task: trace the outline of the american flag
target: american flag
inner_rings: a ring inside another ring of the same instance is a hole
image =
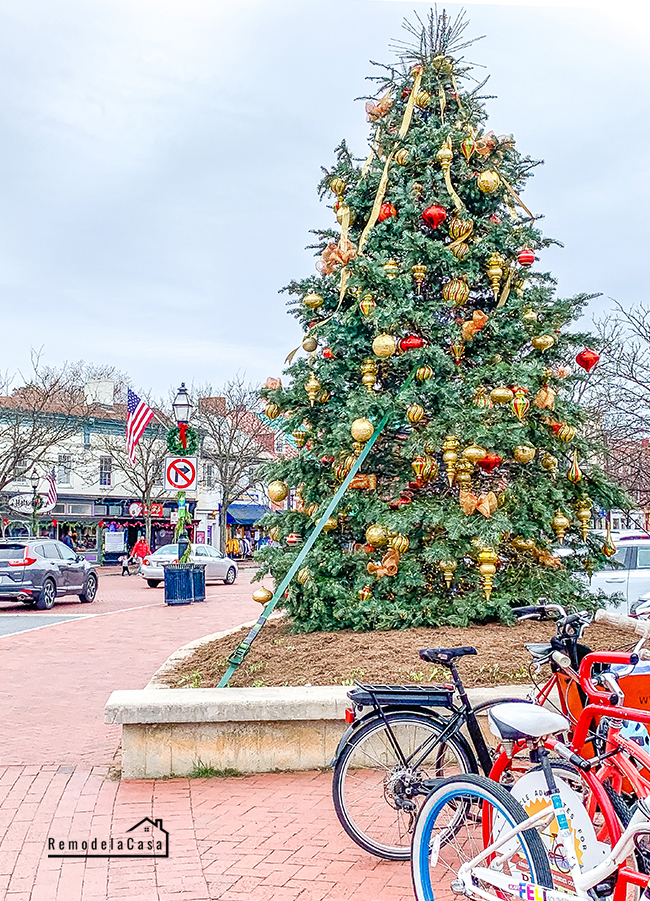
[[[46,479],[48,487],[46,498],[46,505],[53,507],[56,505],[58,497],[56,485],[56,479],[55,468],[53,467]]]
[[[126,441],[128,457],[132,465],[135,463],[135,449],[142,435],[148,424],[154,416],[154,411],[129,388],[128,391],[127,410],[126,433]]]

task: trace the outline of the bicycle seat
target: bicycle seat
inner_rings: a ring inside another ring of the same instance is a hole
[[[568,720],[563,716],[532,703],[506,702],[491,708],[488,713],[488,723],[491,733],[500,739],[517,741],[525,739],[532,739],[567,731],[570,727]]]
[[[551,643],[542,643],[532,642],[530,643],[525,643],[525,647],[534,659],[540,661],[546,660],[550,655],[553,650],[553,647]]]
[[[420,658],[430,663],[438,664],[446,666],[450,665],[454,658],[461,657],[467,655],[476,655],[478,651],[473,647],[457,647],[455,648],[429,648],[420,650],[419,653]]]

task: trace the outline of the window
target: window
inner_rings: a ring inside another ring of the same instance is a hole
[[[59,553],[59,547],[66,547],[63,545],[53,544],[47,544],[43,546],[43,557],[50,559],[61,559],[61,555]]]
[[[90,503],[74,503],[67,505],[67,514],[72,515],[91,516],[93,513],[93,505]]]
[[[112,485],[112,458],[109,456],[101,456],[100,461],[99,482],[100,486],[109,487]]]
[[[22,460],[16,462],[14,469],[14,481],[17,482],[23,483],[27,481],[27,475],[30,465],[27,461]]]
[[[202,546],[201,546],[194,548],[194,552],[197,556],[204,557],[208,556],[208,554],[206,548]]]
[[[210,488],[214,485],[214,464],[205,462],[204,465],[204,482],[207,487]]]
[[[60,545],[55,546],[54,550],[58,550],[62,558],[68,562],[76,560],[76,555],[70,548],[62,544],[58,544]],[[54,557],[54,554],[50,555]]]
[[[642,569],[650,568],[650,547],[639,547],[637,551],[637,568]]]
[[[83,446],[87,449],[91,447],[91,437],[89,429],[84,429],[83,436]]]
[[[56,472],[56,480],[58,485],[71,485],[71,456],[68,454],[59,454]]]
[[[628,549],[626,546],[618,549],[615,555],[606,563],[605,568],[607,570],[617,570],[624,566]]]

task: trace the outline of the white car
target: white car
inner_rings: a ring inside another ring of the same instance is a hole
[[[642,596],[650,593],[650,534],[639,532],[613,534],[613,539],[618,551],[610,560],[605,569],[594,574],[591,579],[590,590],[595,593],[602,589],[606,594],[621,592],[625,598],[625,603],[616,606],[619,611],[628,614]]]
[[[222,554],[211,546],[194,544],[188,562],[206,565],[205,573],[206,581],[221,579],[227,585],[233,584],[237,576],[238,570],[236,562]],[[178,544],[170,544],[162,547],[144,558],[140,574],[146,580],[149,587],[156,588],[164,579],[163,565],[178,562]]]

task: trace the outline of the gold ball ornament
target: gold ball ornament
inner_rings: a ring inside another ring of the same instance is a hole
[[[424,109],[428,108],[430,104],[431,100],[431,95],[425,90],[420,90],[416,95],[415,99],[415,103],[419,108]]]
[[[278,527],[274,525],[269,531],[269,538],[273,541],[277,542],[280,538],[280,531]]]
[[[416,377],[419,381],[423,382],[428,380],[432,378],[434,374],[434,370],[430,366],[426,365],[418,368],[416,372]]]
[[[490,398],[494,404],[508,404],[514,399],[514,395],[513,391],[505,386],[501,385],[490,392]]]
[[[464,450],[462,456],[474,466],[478,461],[483,459],[487,454],[486,448],[479,446],[474,442]]]
[[[512,546],[519,551],[532,551],[535,547],[535,540],[532,538],[525,538],[522,536],[515,536],[511,541]]]
[[[405,148],[401,148],[403,149],[398,150],[394,158],[398,164],[403,166],[407,165],[409,160],[409,156],[408,152]]]
[[[271,401],[266,404],[264,411],[265,415],[270,419],[276,419],[280,413],[280,409],[278,405],[274,402]]]
[[[326,389],[322,389],[318,394],[316,398],[316,402],[320,404],[324,404],[328,402],[330,398],[330,394]]]
[[[419,423],[423,418],[425,412],[421,405],[413,403],[409,406],[406,411],[409,421],[414,424]]]
[[[273,597],[273,593],[265,587],[262,587],[253,592],[252,597],[253,600],[265,606]]]
[[[288,497],[289,489],[286,483],[280,480],[275,480],[269,483],[267,491],[269,498],[276,503],[280,503]]]
[[[499,186],[500,180],[498,173],[494,170],[488,169],[480,173],[477,178],[477,186],[482,193],[491,194],[495,192]]]
[[[338,527],[338,518],[334,516],[329,518],[328,519],[323,526],[323,531],[327,532],[332,531]]]
[[[340,197],[346,190],[346,184],[343,179],[339,177],[336,177],[331,180],[330,184],[330,188],[334,194]]]
[[[318,506],[316,503],[310,503],[305,509],[305,514],[310,517],[311,517],[317,512]]]
[[[307,308],[311,310],[315,310],[322,306],[323,302],[323,298],[318,294],[313,292],[309,292],[303,299],[303,303]]]
[[[372,422],[365,418],[360,418],[353,421],[350,430],[350,432],[355,441],[366,443],[374,433],[374,426]]]
[[[453,71],[453,62],[450,58],[443,55],[439,55],[433,58],[432,63],[435,70],[440,73],[450,75]]]
[[[563,543],[564,538],[568,529],[570,526],[570,521],[561,510],[558,510],[551,522],[551,526],[557,536],[560,543]]]
[[[374,354],[381,359],[387,359],[395,353],[396,349],[396,342],[392,335],[387,334],[383,334],[376,337],[373,342],[372,347]]]
[[[299,570],[297,574],[297,579],[300,584],[304,585],[310,580],[311,576],[311,571],[306,567]]]
[[[317,349],[318,343],[317,339],[312,336],[306,336],[302,342],[302,349],[309,353],[313,353]]]
[[[522,314],[522,319],[524,323],[527,327],[531,327],[537,324],[539,319],[538,313],[532,309],[526,309]]]
[[[543,352],[551,347],[555,344],[555,336],[547,334],[545,335],[536,336],[531,339],[531,343],[534,348]]]
[[[389,259],[382,267],[386,275],[390,279],[395,278],[399,273],[399,266],[397,262],[393,259]]]
[[[560,427],[557,433],[558,437],[561,441],[568,442],[572,441],[575,437],[576,433],[576,428],[565,423]]]
[[[545,452],[543,458],[542,456],[541,464],[544,469],[550,472],[556,472],[558,468],[558,458],[548,452]]]
[[[436,154],[436,159],[443,167],[450,164],[453,159],[453,152],[449,145],[445,143]]]
[[[358,590],[357,595],[358,599],[363,602],[367,601],[373,598],[373,593],[371,587],[367,585]]]
[[[312,372],[304,387],[311,405],[309,406],[313,406],[322,388],[321,384],[318,380],[313,372]]]
[[[534,447],[526,445],[519,445],[514,448],[513,455],[515,461],[522,463],[528,463],[532,461],[536,454],[536,450]]]
[[[388,540],[388,533],[385,527],[380,524],[371,524],[366,530],[365,535],[367,543],[375,547],[381,547],[387,544]]]

